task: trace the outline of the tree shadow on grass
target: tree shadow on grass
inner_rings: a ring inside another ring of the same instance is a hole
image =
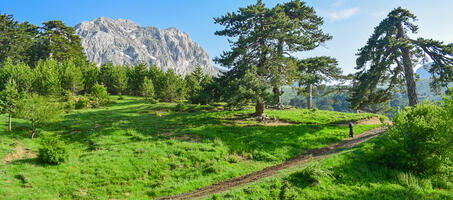
[[[49,166],[48,164],[44,164],[41,162],[40,162],[38,158],[21,158],[23,159],[18,159],[13,161],[7,164],[10,165],[19,165],[28,164],[36,166],[45,167],[45,166]]]
[[[219,140],[233,151],[240,153],[264,152],[275,156],[274,160],[282,161],[296,156],[309,149],[320,148],[328,145],[329,144],[336,143],[342,140],[342,135],[346,135],[347,131],[348,130],[338,131],[338,127],[327,125],[289,125],[285,126],[206,126],[193,130],[189,130],[189,133],[201,135],[201,136],[215,140]]]
[[[27,138],[31,138],[31,127],[30,123],[26,122],[27,121],[21,120],[13,119],[12,126],[12,132],[8,132],[7,129],[8,124],[6,122],[5,124],[5,128],[6,126],[4,133],[0,134],[0,138],[13,138],[21,140]]]
[[[61,121],[46,124],[40,129],[50,132],[54,132],[62,136],[66,143],[79,143],[93,149],[95,141],[101,136],[128,136],[127,132],[131,130],[136,134],[145,137],[149,140],[167,140],[171,137],[179,134],[200,136],[210,141],[219,140],[231,150],[238,153],[250,153],[263,152],[257,157],[270,157],[272,161],[283,161],[300,154],[305,150],[323,147],[340,141],[347,136],[347,127],[340,127],[333,125],[298,125],[276,126],[224,126],[224,118],[228,115],[229,111],[206,112],[202,110],[197,110],[190,112],[172,112],[174,105],[168,104],[152,105],[139,103],[143,100],[122,101],[124,107],[110,107],[88,110],[77,111],[66,115]]]
[[[90,110],[77,111],[66,115],[64,119],[60,121],[46,124],[42,129],[51,132],[59,133],[66,142],[71,143],[77,142],[90,145],[92,139],[101,136],[115,135],[117,131],[123,131],[132,130],[138,134],[147,137],[152,137],[153,140],[162,139],[169,139],[165,137],[161,137],[163,133],[169,132],[182,133],[185,128],[201,126],[205,124],[220,124],[219,119],[214,118],[202,111],[198,111],[187,113],[175,113],[170,111],[171,107],[167,104],[161,106],[143,105],[121,108],[105,108]],[[135,102],[129,105],[137,104]]]

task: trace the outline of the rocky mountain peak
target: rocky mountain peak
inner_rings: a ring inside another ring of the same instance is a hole
[[[142,27],[130,20],[126,19],[120,19],[114,20],[105,17],[101,17],[90,21],[85,21],[75,26],[75,33],[81,37],[84,50],[89,60],[100,65],[107,62],[120,65],[136,65],[142,63],[149,65],[147,66],[155,65],[161,68],[165,71],[171,67],[179,74],[185,75],[193,71],[196,66],[200,65],[206,73],[217,75],[218,69],[214,67],[206,51],[200,46],[192,40],[188,34],[174,27],[162,30],[156,27]]]

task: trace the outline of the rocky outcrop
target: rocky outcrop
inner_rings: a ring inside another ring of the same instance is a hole
[[[84,50],[89,60],[100,65],[107,62],[120,65],[129,65],[133,66],[142,63],[149,65],[147,66],[155,65],[161,68],[165,71],[171,67],[179,74],[185,75],[193,71],[197,65],[200,65],[206,73],[216,75],[219,71],[213,64],[205,50],[191,39],[189,35],[176,28],[170,28],[163,30],[156,27],[142,27],[132,21],[124,19],[113,20],[105,17],[101,17],[91,21],[85,21],[75,26],[75,33],[81,37]]]

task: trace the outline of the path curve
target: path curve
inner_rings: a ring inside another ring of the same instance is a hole
[[[339,143],[328,146],[323,148],[305,151],[304,153],[280,164],[268,167],[256,172],[224,181],[190,192],[168,197],[162,197],[158,199],[170,200],[175,199],[181,200],[188,199],[192,199],[226,191],[232,188],[249,183],[274,175],[282,170],[325,157],[331,154],[335,153],[341,148],[345,148],[353,147],[369,140],[375,137],[384,133],[388,129],[385,127],[378,127],[365,132],[359,135],[354,138],[350,138],[346,139]]]

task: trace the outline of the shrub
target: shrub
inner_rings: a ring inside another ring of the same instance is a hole
[[[56,165],[61,163],[67,160],[68,154],[67,149],[63,141],[62,141],[57,137],[44,137],[41,141],[41,148],[39,148],[38,159],[43,163]]]
[[[291,186],[288,181],[284,181],[280,189],[279,195],[279,199],[282,200],[293,200],[298,199],[298,194]]]
[[[394,126],[389,130],[380,147],[378,145],[378,161],[391,167],[406,170],[422,173],[431,174],[438,172],[442,165],[448,162],[448,159],[452,157],[453,131],[451,127],[453,123],[453,106],[451,98],[439,105],[425,102],[415,107],[409,107],[404,110],[398,112],[393,121]]]
[[[100,84],[96,83],[93,87],[90,94],[91,102],[93,107],[97,107],[105,105],[109,103],[110,101],[110,96],[108,92],[107,93],[107,88],[102,84]]]
[[[276,161],[279,159],[274,156],[266,152],[264,152],[255,150],[252,152],[252,156],[254,160],[261,161],[271,162]]]
[[[71,110],[75,109],[76,102],[77,102],[75,97],[71,91],[70,90],[66,90],[65,95],[64,93],[63,99],[65,103],[64,106],[66,110]]]
[[[84,96],[80,96],[76,101],[75,105],[75,109],[81,109],[85,108],[90,107],[90,102],[89,98],[88,98]]]
[[[181,102],[182,103],[178,103],[175,107],[174,109],[175,111],[176,112],[184,112],[188,109],[187,105]]]
[[[302,170],[294,173],[289,176],[288,180],[294,184],[301,187],[311,186],[318,185],[324,180],[330,181],[330,180],[334,179],[333,174],[331,171],[322,167],[317,164],[313,164],[306,167]]]

